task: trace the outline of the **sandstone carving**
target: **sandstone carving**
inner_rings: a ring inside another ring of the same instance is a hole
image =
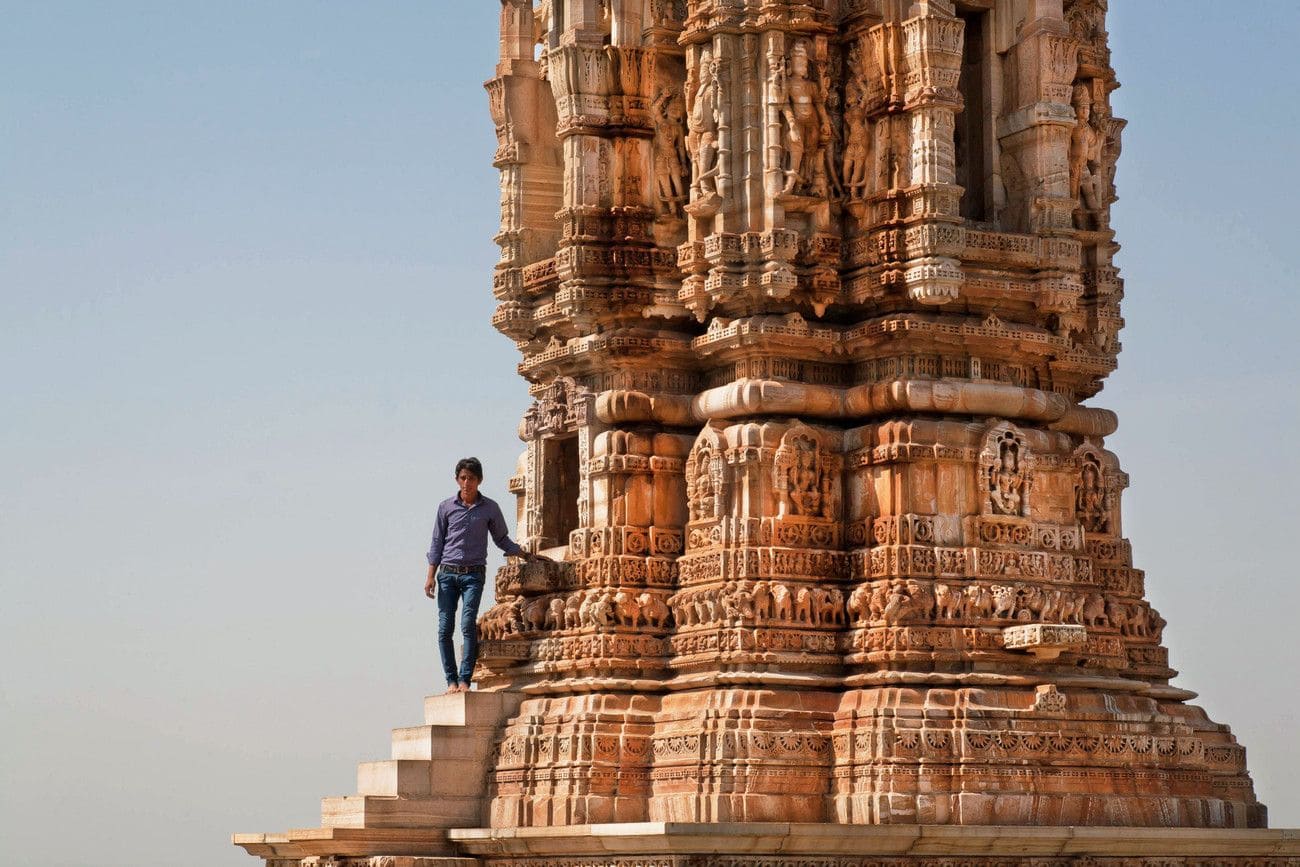
[[[1180,690],[1121,521],[1128,478],[1107,443],[1119,420],[1095,401],[1117,361],[1123,292],[1110,216],[1124,122],[1114,117],[1105,0],[762,0],[502,0],[502,55],[488,88],[501,182],[501,258],[493,274],[494,324],[515,344],[533,402],[518,428],[524,447],[512,480],[521,542],[555,562],[500,571],[496,604],[482,615],[477,701],[499,702],[476,759],[457,765],[477,793],[456,818],[443,809],[450,784],[425,777],[413,789],[330,800],[317,838],[255,843],[275,867],[308,857],[482,854],[493,864],[882,864],[922,840],[954,841],[944,864],[1026,863],[1031,849],[1153,865],[1163,838],[1126,850],[1119,831],[1091,850],[1077,826],[1213,829],[1169,856],[1296,855],[1231,834],[1266,824],[1237,741]],[[603,823],[794,823],[787,837],[717,856],[638,837],[606,838]],[[886,846],[870,834],[912,825],[964,825],[962,835],[926,834]],[[394,761],[434,759],[427,734],[396,735]],[[1056,844],[1032,849],[1015,833],[1023,825]],[[589,825],[581,844],[564,828]]]

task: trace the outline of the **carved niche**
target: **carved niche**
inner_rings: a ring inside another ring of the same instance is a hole
[[[994,516],[1025,517],[1030,516],[1029,503],[1032,486],[1034,461],[1023,435],[1012,425],[1003,423],[995,426],[987,435],[979,460],[979,482],[982,498],[982,514]]]
[[[797,39],[786,57],[776,57],[771,62],[771,93],[783,122],[783,144],[785,156],[783,195],[806,194],[817,196],[826,195],[828,183],[833,177],[827,162],[826,153],[832,137],[832,124],[827,108],[827,92],[823,70],[813,68],[813,45],[806,39]]]
[[[524,416],[520,436],[528,444],[524,516],[525,537],[548,547],[567,544],[571,531],[590,524],[590,503],[587,486],[583,484],[584,467],[589,459],[593,394],[589,390],[577,384],[573,378],[561,376],[542,388]]]
[[[1094,95],[1097,89],[1091,80],[1075,85],[1072,91],[1072,103],[1075,113],[1075,124],[1071,133],[1069,157],[1069,171],[1070,195],[1076,201],[1075,222],[1077,228],[1088,229],[1100,228],[1104,225],[1109,196],[1109,180],[1104,156],[1108,135],[1107,125],[1104,118],[1104,102]]]
[[[1103,452],[1089,445],[1084,445],[1075,451],[1072,462],[1075,468],[1075,512],[1077,520],[1088,534],[1115,535],[1114,517],[1120,488],[1122,483],[1121,474]]]
[[[524,415],[523,439],[530,440],[542,435],[562,435],[576,433],[578,428],[588,423],[588,405],[591,394],[587,389],[579,387],[573,378],[560,376],[544,388]]]
[[[724,454],[725,444],[716,429],[707,425],[699,435],[686,461],[686,484],[690,525],[720,520],[730,499],[724,481]],[[703,547],[709,540],[692,531],[688,545],[693,548]]]
[[[688,63],[686,83],[687,136],[686,143],[692,170],[691,195],[692,201],[710,200],[718,195],[717,179],[720,169],[718,161],[718,131],[725,99],[722,93],[721,62],[715,58],[712,46],[707,45],[698,50],[693,64]]]
[[[671,65],[665,58],[657,68],[656,93],[651,104],[655,133],[653,143],[656,202],[658,213],[678,217],[688,199],[691,155],[687,149],[687,110],[683,90],[674,83],[682,75],[674,67],[680,68],[680,62]]]
[[[833,519],[838,513],[839,487],[836,482],[833,463],[823,451],[820,439],[812,429],[799,424],[785,433],[776,451],[773,470],[773,487],[777,497],[777,518],[784,518],[792,516],[810,519]]]

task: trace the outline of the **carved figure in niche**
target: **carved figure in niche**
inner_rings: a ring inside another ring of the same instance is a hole
[[[1076,495],[1076,510],[1077,518],[1086,531],[1098,533],[1109,533],[1110,515],[1109,502],[1100,465],[1094,457],[1090,455],[1083,460]]]
[[[823,148],[832,136],[831,122],[824,103],[824,95],[818,82],[810,76],[810,65],[807,40],[798,40],[791,50],[788,71],[783,75],[777,70],[781,111],[785,124],[784,144],[786,149],[785,186],[783,192],[790,195],[807,186],[812,195],[825,195],[824,159]]]
[[[778,449],[775,460],[775,487],[781,497],[779,516],[793,515],[807,517],[822,518],[827,515],[831,491],[831,479],[825,468],[817,441],[808,435],[797,434],[786,438]]]
[[[1006,432],[998,442],[998,457],[994,466],[988,468],[989,494],[994,514],[1021,516],[1023,508],[1025,477],[1020,465],[1020,445],[1012,433]]]
[[[664,88],[651,104],[655,121],[654,158],[654,171],[658,204],[661,213],[679,215],[687,196],[685,180],[688,157],[684,136],[686,113],[683,95],[674,87],[669,86]]]
[[[701,51],[695,75],[688,78],[688,93],[693,95],[689,106],[687,146],[693,165],[692,189],[696,198],[700,199],[717,194],[717,177],[719,169],[717,162],[718,143],[717,136],[720,119],[719,67],[709,47],[705,46]]]
[[[844,119],[844,145],[842,161],[842,181],[849,199],[859,200],[865,197],[870,173],[870,141],[867,116],[867,95],[862,79],[862,45],[855,41],[850,45],[845,90]]]
[[[716,498],[717,494],[713,476],[714,460],[712,451],[707,448],[699,448],[692,465],[693,471],[687,478],[689,513],[692,521],[713,519],[716,515]]]
[[[1095,111],[1091,88],[1087,83],[1074,86],[1073,95],[1076,123],[1071,135],[1070,158],[1070,182],[1071,196],[1079,201],[1082,214],[1076,214],[1076,228],[1096,228],[1105,202],[1106,177],[1102,158],[1106,137]]]

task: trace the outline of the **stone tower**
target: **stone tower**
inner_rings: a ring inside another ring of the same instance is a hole
[[[500,61],[488,88],[502,182],[495,326],[516,343],[535,401],[519,426],[526,448],[512,481],[522,543],[557,562],[506,566],[496,578],[496,605],[481,617],[480,693],[431,700],[425,726],[396,732],[393,761],[364,772],[358,797],[329,800],[316,838],[254,835],[236,840],[272,862],[329,854],[359,858],[471,853],[521,866],[590,852],[704,859],[690,863],[761,863],[700,853],[856,854],[1033,855],[1300,855],[1300,847],[1238,830],[1265,827],[1238,743],[1178,689],[1121,522],[1126,476],[1103,440],[1117,428],[1113,412],[1087,405],[1117,363],[1121,291],[1109,214],[1124,121],[1116,118],[1103,0],[501,0]],[[438,727],[474,731],[463,753],[439,752]],[[725,843],[692,849],[692,826]],[[1222,829],[1198,835],[1119,829]],[[1091,838],[1066,826],[1107,826]],[[633,830],[571,829],[602,822]]]

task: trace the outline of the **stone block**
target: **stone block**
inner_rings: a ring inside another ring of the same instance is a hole
[[[439,760],[446,758],[487,761],[494,749],[495,739],[495,730],[460,726],[424,725],[393,729],[391,758],[396,759]]]
[[[322,798],[321,821],[323,827],[350,828],[427,828],[472,827],[480,824],[482,819],[482,800],[476,797],[450,797],[442,795],[431,797],[390,797],[359,795]]]
[[[502,723],[506,717],[516,712],[523,697],[521,693],[501,691],[476,691],[429,696],[424,700],[424,722],[429,725],[484,727],[495,727]]]
[[[432,794],[430,785],[432,762],[424,760],[385,760],[359,763],[357,774],[357,793],[361,795],[390,796],[427,796]]]

